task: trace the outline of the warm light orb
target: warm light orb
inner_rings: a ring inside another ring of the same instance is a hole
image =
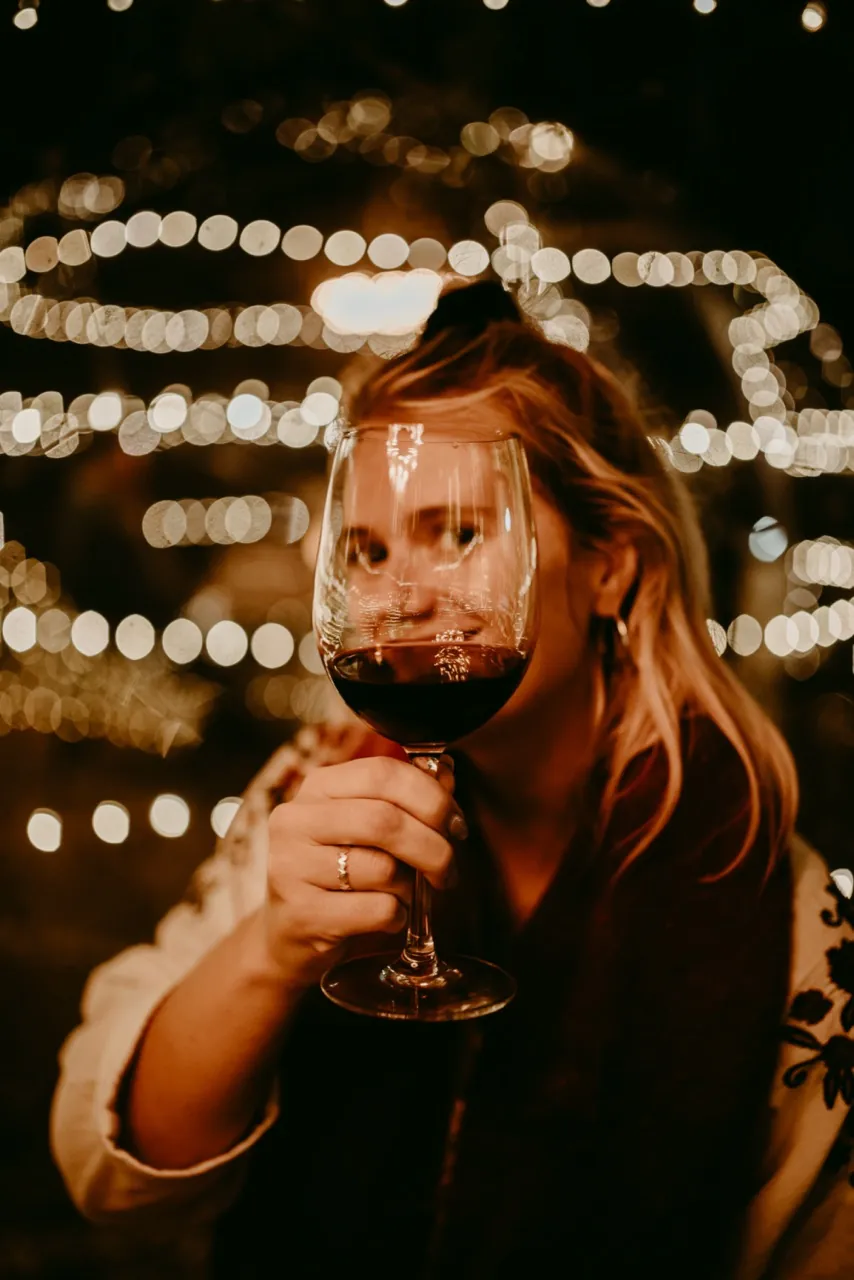
[[[299,659],[303,666],[314,675],[324,675],[324,666],[318,650],[316,638],[313,632],[308,632],[302,639],[299,646]]]
[[[314,257],[320,252],[323,242],[323,236],[317,228],[309,225],[301,224],[290,228],[284,235],[281,246],[282,250],[287,256],[296,261],[305,261]]]
[[[248,224],[240,235],[240,248],[249,255],[258,257],[267,255],[279,246],[281,237],[280,227],[268,220],[257,220]]]
[[[403,237],[390,233],[384,233],[374,238],[368,248],[368,257],[376,266],[382,269],[393,269],[402,266],[409,254],[409,245]]]
[[[244,629],[233,620],[225,619],[214,624],[206,636],[205,645],[209,656],[214,663],[224,667],[233,666],[242,660],[248,649],[248,638]]]
[[[319,427],[329,425],[338,415],[340,407],[338,398],[327,392],[317,391],[306,396],[300,407],[301,415],[306,423]]]
[[[506,8],[509,0],[483,0],[484,6],[491,10],[500,10]]]
[[[41,430],[41,415],[37,409],[30,408],[21,410],[14,417],[12,423],[12,435],[15,441],[20,444],[33,444],[39,437]]]
[[[777,560],[786,550],[788,546],[788,538],[785,530],[775,518],[768,516],[760,518],[754,525],[748,539],[749,547],[752,554],[756,559],[766,563],[771,563]]]
[[[95,833],[104,843],[117,844],[123,843],[128,837],[130,829],[130,820],[128,810],[122,805],[116,802],[105,801],[98,804],[94,811],[92,819],[92,826]]]
[[[265,668],[274,669],[287,665],[293,655],[295,646],[292,634],[285,626],[269,621],[257,628],[251,639],[251,652],[256,661]]]
[[[135,614],[126,617],[118,624],[115,634],[116,646],[125,657],[131,660],[139,660],[145,658],[154,649],[155,639],[155,630],[150,621],[141,615]]]
[[[198,241],[201,246],[211,251],[221,251],[231,246],[236,240],[238,233],[238,225],[235,219],[227,215],[212,215],[201,224],[198,233]]]
[[[31,814],[27,826],[27,835],[30,842],[36,849],[45,852],[54,852],[60,848],[62,833],[62,821],[57,813],[49,809],[37,809]]]
[[[188,805],[181,797],[171,794],[162,794],[155,798],[150,808],[149,817],[152,828],[157,834],[169,838],[176,838],[181,836],[187,831],[190,820],[190,813]]]
[[[13,19],[14,25],[20,29],[24,30],[32,28],[38,22],[38,16],[37,11],[33,8],[25,8],[17,12]]]
[[[89,406],[87,417],[90,427],[96,431],[108,431],[114,429],[122,419],[122,399],[117,393],[109,392],[96,395]]]
[[[357,232],[350,230],[342,230],[332,234],[327,240],[324,251],[328,259],[336,265],[341,266],[352,266],[361,259],[365,253],[367,247],[364,238]]]
[[[164,217],[161,225],[159,238],[162,243],[170,247],[177,248],[183,247],[191,241],[196,232],[197,222],[195,216],[185,211],[173,211]]]
[[[824,4],[819,2],[819,0],[814,0],[815,1],[807,4],[801,16],[801,21],[804,29],[810,32],[815,32],[821,29],[825,24],[827,16]]]
[[[107,0],[108,6],[112,11],[121,12],[128,10],[133,5],[133,0]]]
[[[200,628],[188,618],[178,618],[169,623],[164,630],[161,641],[164,652],[171,661],[180,664],[186,664],[195,660],[202,651],[203,637]]]
[[[71,644],[83,655],[89,657],[96,656],[105,650],[109,642],[109,628],[106,618],[96,611],[89,610],[82,613],[75,618],[71,628]]]
[[[717,7],[717,0],[693,0],[693,6],[698,13],[706,15],[712,13]]]
[[[127,244],[137,248],[148,248],[155,244],[160,237],[162,225],[162,219],[156,212],[143,210],[136,213],[128,220],[126,227]]]
[[[37,636],[37,616],[31,609],[24,607],[15,607],[7,612],[3,618],[2,629],[2,637],[8,647],[14,652],[22,653],[26,652],[36,644]]]
[[[233,820],[241,806],[242,800],[238,797],[225,797],[216,803],[212,810],[210,819],[212,828],[219,838],[225,837]]]
[[[475,240],[464,240],[454,244],[448,252],[448,261],[453,270],[464,276],[471,277],[481,274],[489,265],[490,257],[485,247]]]

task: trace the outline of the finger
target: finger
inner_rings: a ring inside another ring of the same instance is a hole
[[[299,770],[301,757],[295,746],[290,742],[282,745],[274,752],[252,779],[247,789],[247,795],[250,791],[254,794],[263,793],[273,794],[279,789],[289,773]]]
[[[359,798],[364,799],[381,799],[397,806],[422,823],[438,831],[447,832],[452,815],[462,815],[452,795],[453,774],[446,766],[442,766],[443,783],[407,763],[388,757],[371,757],[343,763],[333,768],[319,769],[307,778],[298,798],[302,800]]]
[[[367,933],[378,932],[399,933],[407,924],[407,911],[395,895],[383,892],[358,892],[334,894],[318,891],[319,897],[311,903],[315,930],[331,942]]]
[[[338,848],[322,846],[313,850],[306,863],[307,882],[319,888],[331,891],[342,891],[339,879],[339,855],[344,850],[347,854],[347,870],[351,892],[376,892],[391,893],[406,906],[411,902],[413,882],[412,870],[382,850],[351,846]]]
[[[349,798],[345,800],[327,800],[318,804],[288,806],[287,823],[291,840],[295,834],[317,846],[357,846],[381,850],[423,872],[435,888],[442,889],[453,858],[453,850],[447,839],[400,807],[384,800]]]

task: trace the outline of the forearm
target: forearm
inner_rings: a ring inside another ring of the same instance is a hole
[[[166,998],[147,1027],[126,1086],[124,1112],[124,1143],[139,1160],[156,1168],[181,1170],[226,1152],[244,1136],[270,1088],[278,1055],[291,1018],[305,989],[305,981],[290,980],[273,969],[265,953],[259,913],[254,913],[213,949]]]

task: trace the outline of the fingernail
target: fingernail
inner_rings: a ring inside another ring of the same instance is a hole
[[[453,772],[455,769],[455,761],[449,754],[443,754],[440,758],[440,763],[451,770]]]
[[[468,828],[464,818],[460,813],[454,813],[450,820],[449,827],[450,834],[456,839],[465,840],[468,835]]]

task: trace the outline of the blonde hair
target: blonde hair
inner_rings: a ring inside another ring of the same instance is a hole
[[[587,354],[551,342],[526,322],[501,318],[471,335],[454,327],[424,337],[415,349],[386,362],[356,368],[356,384],[349,388],[348,409],[351,419],[421,420],[432,413],[464,414],[490,407],[510,416],[525,445],[533,479],[567,520],[574,541],[594,553],[627,538],[638,550],[638,572],[623,602],[632,661],[617,661],[610,676],[599,668],[597,760],[603,761],[608,774],[600,809],[600,836],[621,793],[619,785],[630,762],[651,745],[665,748],[669,776],[661,802],[618,870],[620,874],[645,851],[670,819],[683,787],[680,717],[703,713],[713,720],[741,757],[749,783],[749,825],[736,860],[708,881],[726,875],[746,857],[757,836],[766,806],[770,809],[771,854],[765,878],[792,836],[800,800],[795,762],[782,734],[716,651],[709,630],[711,596],[708,555],[694,503],[679,474],[668,463],[615,377]]]

